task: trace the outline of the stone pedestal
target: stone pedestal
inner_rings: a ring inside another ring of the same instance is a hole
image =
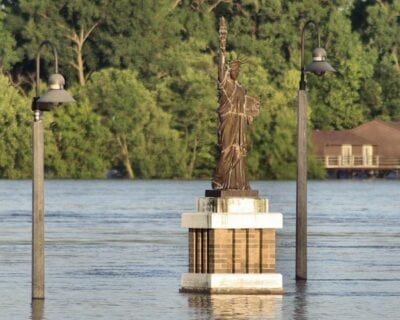
[[[255,197],[238,197],[227,196],[223,197],[205,197],[198,200],[197,213],[182,213],[181,227],[188,228],[189,260],[189,272],[182,275],[181,282],[181,292],[256,294],[282,294],[282,275],[275,272],[276,229],[282,228],[282,213],[268,213],[268,200]]]

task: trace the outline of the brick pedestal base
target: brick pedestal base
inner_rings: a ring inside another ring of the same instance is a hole
[[[275,229],[282,227],[282,215],[278,213],[268,213],[268,200],[255,198],[214,198],[209,197],[199,199],[198,206],[199,213],[182,214],[182,226],[189,229],[188,239],[189,247],[189,273],[182,275],[181,292],[232,293],[282,294],[282,278],[280,274],[275,273]]]
[[[194,273],[263,273],[275,271],[275,230],[271,229],[189,229],[189,272]]]

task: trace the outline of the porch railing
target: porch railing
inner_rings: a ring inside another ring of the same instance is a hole
[[[341,156],[327,155],[322,157],[317,157],[317,160],[322,161],[324,164],[325,168],[376,168],[380,169],[391,168],[400,169],[400,157],[393,157],[371,156],[366,157],[362,156]]]

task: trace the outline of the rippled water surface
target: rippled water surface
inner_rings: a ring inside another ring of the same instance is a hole
[[[295,230],[295,182],[253,182],[252,187],[259,190],[261,196],[269,198],[271,212],[281,212],[284,216],[284,228],[278,232],[277,271],[283,274],[285,294],[281,297],[269,296],[192,295],[179,293],[180,275],[187,271],[187,230],[179,228],[181,212],[194,212],[196,198],[201,196],[210,183],[203,181],[46,181],[45,215],[46,237],[46,298],[44,304],[39,303],[31,306],[30,296],[31,248],[31,181],[0,181],[0,320],[44,319],[48,320],[69,319],[335,319],[399,319],[400,301],[400,181],[309,181],[309,249],[308,280],[305,285],[294,282]]]

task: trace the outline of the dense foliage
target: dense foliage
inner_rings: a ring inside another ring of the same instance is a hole
[[[249,129],[248,170],[252,178],[286,179],[295,177],[295,162],[296,98],[299,78],[300,36],[302,27],[309,18],[319,22],[322,46],[327,50],[330,62],[340,72],[322,77],[307,75],[309,98],[309,127],[316,129],[339,129],[350,128],[371,119],[400,120],[400,67],[399,62],[400,2],[392,0],[105,0],[0,0],[0,178],[28,178],[31,170],[31,118],[30,103],[34,86],[34,58],[40,43],[46,39],[54,43],[59,50],[60,70],[77,102],[45,114],[46,171],[47,177],[78,178],[103,178],[110,169],[130,178],[209,178],[216,162],[217,88],[218,18],[224,15],[228,22],[228,59],[246,58],[239,80],[249,93],[262,97],[261,113]],[[316,46],[316,31],[311,28],[306,33],[306,60],[310,61],[312,48]],[[51,52],[43,52],[41,79],[46,79],[52,69]],[[310,159],[310,176],[322,176],[321,168]]]

